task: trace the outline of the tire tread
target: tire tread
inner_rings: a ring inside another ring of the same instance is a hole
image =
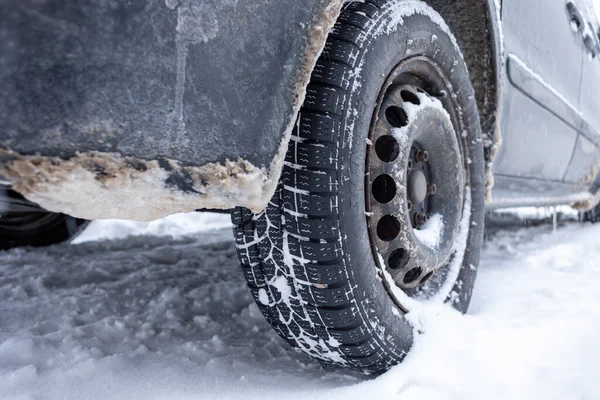
[[[357,311],[356,302],[348,285],[341,254],[337,194],[338,142],[337,132],[342,124],[343,107],[363,37],[369,24],[379,11],[378,7],[369,3],[350,3],[346,7],[329,36],[325,48],[314,69],[304,102],[287,152],[279,190],[266,211],[255,216],[245,208],[237,208],[231,212],[236,241],[244,275],[260,310],[278,333],[294,347],[305,348],[298,335],[309,334],[319,341],[322,353],[336,353],[342,364],[364,370],[380,370],[389,366],[383,362],[384,357],[375,357],[383,352]],[[288,302],[283,301],[277,290],[267,290],[282,266],[262,257],[284,243],[272,243],[270,238],[259,241],[260,235],[267,235],[266,229],[282,229],[285,234],[290,255],[308,261],[302,265],[295,264],[290,271],[284,266],[292,293]],[[261,304],[266,291],[273,306]],[[269,216],[269,224],[262,223],[270,209],[277,215]],[[273,220],[285,220],[279,228],[273,228]],[[319,358],[319,354],[308,353]]]

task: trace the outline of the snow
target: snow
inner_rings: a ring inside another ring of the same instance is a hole
[[[268,306],[270,303],[268,296],[268,295],[265,289],[261,288],[258,293],[259,293],[259,300],[263,305]]]
[[[416,237],[420,241],[427,246],[434,248],[438,247],[439,243],[444,227],[443,217],[439,214],[435,214],[419,229],[414,231]]]
[[[292,295],[292,291],[290,287],[287,282],[286,276],[276,276],[270,285],[278,290],[281,296],[282,302],[289,304],[290,300],[290,296]]]
[[[408,102],[403,103],[403,108],[409,121],[413,121],[417,119],[420,114],[430,108],[437,110],[439,112],[449,121],[452,119],[441,103],[437,98],[434,98],[422,93],[418,93],[416,94],[419,99],[419,105]],[[410,123],[402,128],[394,128],[392,131],[394,137],[398,142],[401,147],[406,147],[409,143],[406,132],[412,128]]]
[[[86,230],[73,240],[73,244],[78,244],[93,241],[108,239],[121,239],[131,236],[156,235],[159,236],[171,236],[175,238],[181,238],[187,236],[191,236],[201,232],[228,227],[232,226],[229,213],[192,212],[194,213],[186,213],[176,214],[157,220],[149,222],[140,222],[125,220],[97,220],[90,223]]]
[[[123,236],[122,232],[109,226],[123,226],[121,220],[92,226],[86,243],[38,249],[17,249],[0,253],[0,399],[232,399],[236,398],[337,399],[563,399],[596,398],[600,390],[600,345],[597,338],[600,327],[600,226],[563,221],[554,233],[551,225],[524,228],[517,226],[488,229],[478,279],[470,312],[465,317],[445,305],[431,303],[420,308],[418,337],[405,362],[379,377],[368,377],[352,372],[327,368],[290,349],[266,323],[252,299],[240,271],[229,228],[204,231],[191,229],[190,217],[216,226],[219,216],[201,214],[159,223],[173,226],[164,231],[150,225],[131,231],[136,234],[173,232],[178,222],[194,236],[173,238],[162,236]],[[116,240],[91,242],[93,238],[109,237],[116,232]]]

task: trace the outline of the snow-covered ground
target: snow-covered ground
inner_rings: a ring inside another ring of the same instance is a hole
[[[73,244],[78,244],[92,241],[122,239],[132,236],[146,235],[157,236],[170,236],[176,239],[197,234],[201,232],[231,227],[231,219],[228,213],[211,213],[207,212],[199,213],[176,214],[157,220],[150,222],[140,222],[125,220],[97,220],[92,222],[78,237],[73,240]]]
[[[288,348],[266,324],[245,287],[228,227],[227,216],[197,214],[144,225],[121,222],[97,222],[79,240],[81,244],[56,246],[44,249],[19,249],[0,253],[0,399],[227,399],[231,398],[320,399],[598,399],[600,392],[600,226],[565,223],[554,233],[551,225],[525,228],[506,227],[488,231],[477,287],[469,315],[463,316],[444,306],[426,308],[421,318],[423,333],[404,363],[378,378],[323,367]],[[178,226],[192,236],[175,238],[157,236],[178,232]],[[92,241],[104,237],[119,237],[112,241]],[[124,237],[126,233],[155,235]]]

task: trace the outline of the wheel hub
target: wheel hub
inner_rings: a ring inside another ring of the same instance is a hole
[[[414,170],[409,173],[407,192],[408,190],[408,196],[412,203],[417,205],[423,202],[427,195],[427,181],[425,175],[422,171]]]
[[[392,276],[399,287],[409,291],[419,288],[442,266],[449,261],[462,213],[465,176],[460,142],[455,132],[452,119],[438,100],[426,93],[423,82],[414,78],[414,71],[434,71],[434,67],[428,68],[422,60],[400,64],[386,82],[376,113],[369,137],[373,144],[368,152],[367,171],[367,209],[369,232],[375,257]]]

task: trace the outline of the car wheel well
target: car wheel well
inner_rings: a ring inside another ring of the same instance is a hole
[[[496,10],[496,3],[492,0],[460,0],[449,2],[445,0],[426,0],[426,2],[440,14],[448,25],[458,41],[465,61],[468,67],[476,97],[485,143],[485,154],[488,165],[492,162],[501,140],[499,123],[501,102],[502,46],[501,28],[498,23],[500,10]],[[473,21],[483,21],[486,23],[473,23]]]

